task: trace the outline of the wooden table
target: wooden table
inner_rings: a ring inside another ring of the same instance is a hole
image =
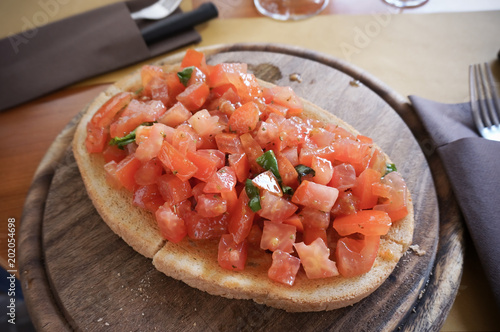
[[[342,58],[370,72],[404,96],[414,94],[444,102],[463,102],[468,100],[467,83],[467,65],[474,62],[492,62],[500,46],[497,36],[500,26],[500,4],[495,1],[468,1],[432,0],[423,7],[402,11],[389,7],[379,1],[365,0],[354,3],[347,0],[333,0],[321,15],[305,21],[289,23],[275,22],[258,16],[249,0],[242,1],[216,0],[222,18],[197,27],[203,39],[199,46],[246,41],[257,42],[284,43],[300,46]],[[0,113],[0,172],[2,179],[0,190],[0,265],[8,270],[6,245],[7,241],[7,222],[10,217],[20,222],[25,197],[38,164],[57,135],[72,118],[96,95],[124,73],[136,69],[139,65],[107,74]],[[467,242],[464,273],[460,290],[443,330],[500,330],[493,307],[493,301],[485,284],[485,280],[471,244]],[[9,12],[0,26],[0,37],[23,29],[23,19],[43,9],[35,0],[20,3],[4,2],[0,5],[0,12]],[[59,5],[57,12],[49,18],[55,20],[98,6],[97,1],[74,1]],[[359,33],[374,28],[379,29],[364,45],[356,44]],[[188,10],[204,1],[183,2],[183,9]],[[346,53],[346,46],[354,47],[356,52]]]

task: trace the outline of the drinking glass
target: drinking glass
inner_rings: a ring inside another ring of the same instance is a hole
[[[429,0],[385,0],[383,1],[393,6],[400,8],[411,8],[420,6],[426,3]]]
[[[254,3],[259,12],[266,16],[270,17],[277,20],[298,20],[307,18],[317,14],[323,10],[328,4],[329,0],[254,0]]]

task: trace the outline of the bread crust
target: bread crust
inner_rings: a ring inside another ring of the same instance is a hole
[[[387,235],[381,237],[379,252],[372,269],[367,273],[353,278],[337,277],[309,280],[301,268],[297,276],[293,287],[277,283],[268,278],[267,271],[271,263],[271,254],[264,254],[260,249],[249,246],[247,264],[244,271],[236,272],[220,268],[217,261],[217,240],[192,240],[187,237],[177,244],[164,240],[160,234],[153,214],[132,205],[131,194],[124,189],[118,190],[107,184],[104,168],[104,161],[101,155],[87,153],[85,146],[86,126],[96,111],[110,98],[117,93],[124,91],[134,91],[140,88],[140,72],[135,72],[119,81],[102,93],[87,107],[77,128],[72,145],[74,154],[87,191],[96,209],[106,224],[129,245],[140,254],[152,259],[154,266],[166,275],[182,281],[191,286],[214,295],[240,299],[251,299],[259,303],[292,312],[319,311],[336,309],[354,304],[370,294],[380,286],[392,272],[412,241],[414,225],[413,204],[408,190],[408,215],[394,224]],[[359,134],[354,128],[332,114],[303,99],[304,116],[339,125],[354,134]],[[258,81],[263,87],[273,85],[266,82]]]

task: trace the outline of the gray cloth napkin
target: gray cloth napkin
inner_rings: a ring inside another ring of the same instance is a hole
[[[494,295],[497,305],[500,309],[500,142],[487,140],[479,136],[474,125],[469,103],[455,104],[442,104],[415,96],[410,96],[410,101],[436,145],[437,151],[441,159],[464,217],[469,232]]]
[[[151,45],[146,45],[140,33],[140,27],[152,22],[134,22],[129,13],[154,2],[150,0],[136,0],[128,2],[121,2],[109,5],[5,38],[0,41],[0,111],[7,109],[88,78],[127,66],[201,40],[201,36],[193,29],[189,29]]]

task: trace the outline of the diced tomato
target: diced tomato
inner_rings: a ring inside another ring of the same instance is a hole
[[[118,163],[122,160],[127,156],[127,152],[123,149],[118,148],[117,145],[108,145],[107,144],[102,152],[104,159],[106,163],[113,160],[114,161]]]
[[[240,154],[244,153],[239,136],[239,135],[231,133],[220,133],[215,136],[216,143],[219,150],[225,153],[232,154]]]
[[[194,66],[200,69],[206,74],[208,74],[208,68],[206,62],[205,54],[196,50],[192,49],[188,49],[181,63],[181,68],[185,68],[187,67]]]
[[[283,193],[280,185],[277,179],[271,171],[266,171],[262,173],[261,173],[252,179],[252,183],[257,187],[262,190],[266,190],[270,193],[280,197],[283,196]]]
[[[141,165],[141,162],[136,158],[134,154],[129,155],[117,164],[116,173],[116,177],[125,188],[130,191],[133,192],[137,185],[135,181],[135,174]]]
[[[339,235],[344,236],[350,235],[355,233],[359,233],[365,235],[386,235],[392,224],[390,217],[386,212],[374,210],[361,210],[356,213],[335,218],[333,226]]]
[[[221,267],[225,269],[230,270],[240,271],[244,269],[246,263],[248,246],[246,240],[239,243],[235,242],[230,234],[225,234],[221,236],[218,249],[218,262]]]
[[[198,110],[205,102],[209,96],[210,92],[208,85],[202,82],[197,82],[187,87],[184,91],[177,95],[176,99],[184,105],[188,110],[193,111]]]
[[[357,176],[358,175],[367,168],[369,162],[371,157],[372,147],[370,144],[366,144],[355,140],[347,139],[338,139],[332,144],[334,149],[334,158],[339,161],[349,163],[355,168]]]
[[[273,103],[267,103],[264,110],[264,114],[263,114],[266,118],[271,114],[276,114],[282,116],[286,116],[288,108],[284,107],[284,106]],[[267,91],[265,90],[262,92],[264,93]]]
[[[335,262],[329,259],[330,254],[330,250],[322,239],[318,238],[309,245],[302,242],[293,244],[294,245],[306,274],[309,279],[327,278],[339,275]]]
[[[264,153],[262,149],[258,143],[249,132],[240,136],[241,143],[249,162],[250,168],[253,173],[257,174],[263,172],[264,170],[257,162],[257,158]]]
[[[358,135],[357,134],[356,139],[359,141],[365,144],[371,145],[372,143],[373,145],[373,140],[369,137],[362,135]]]
[[[229,215],[225,213],[215,217],[204,217],[194,211],[189,211],[183,215],[183,219],[185,220],[188,236],[192,239],[200,240],[204,239],[208,239],[217,238],[227,233],[227,229],[229,220]]]
[[[289,160],[293,167],[297,166],[299,163],[299,159],[297,146],[292,146],[294,147],[288,147],[282,150],[281,149],[281,154]]]
[[[237,206],[238,200],[238,195],[235,187],[233,190],[229,192],[221,192],[220,194],[223,199],[227,202],[227,212],[231,213],[236,206]]]
[[[348,131],[344,128],[334,124],[327,124],[325,128],[327,130],[335,134],[335,139],[348,139],[352,141],[355,141],[356,139],[355,135],[354,135]]]
[[[204,192],[203,190],[206,184],[205,182],[200,182],[193,186],[192,187],[192,195],[195,200],[198,201],[198,197],[203,194],[204,194]]]
[[[304,180],[299,186],[292,197],[292,202],[320,210],[326,212],[330,211],[334,204],[337,198],[339,193],[338,189],[315,183],[310,181]]]
[[[285,155],[281,153],[277,153],[276,158],[278,162],[278,168],[282,181],[284,185],[289,186],[294,189],[298,187],[299,184],[298,179],[298,174],[292,163],[290,161]]]
[[[228,226],[228,230],[233,237],[236,243],[242,243],[249,234],[252,227],[253,222],[255,214],[248,205],[249,199],[245,191],[246,190],[242,190],[238,199],[238,203],[234,209]]]
[[[263,218],[268,219],[274,221],[282,221],[290,217],[297,211],[298,207],[294,204],[290,202],[286,199],[282,197],[277,196],[267,191],[261,192],[260,203],[262,208],[257,213]]]
[[[225,128],[219,121],[219,116],[211,116],[208,111],[204,109],[197,112],[193,115],[191,117],[188,121],[192,126],[195,131],[201,136],[214,136],[221,133]]]
[[[158,208],[155,214],[156,218],[160,231],[161,235],[166,239],[175,243],[180,242],[187,234],[187,230],[183,219],[182,219],[176,214],[172,210],[168,202]]]
[[[213,174],[209,179],[206,184],[204,188],[204,193],[214,193],[231,192],[234,188],[237,182],[236,174],[231,167],[225,166],[220,169]]]
[[[255,138],[256,140],[262,148],[268,150],[272,149],[275,153],[275,154],[281,150],[281,141],[279,138],[279,129],[277,125],[270,121],[268,122],[259,122],[260,124],[256,130]]]
[[[300,267],[300,259],[280,250],[273,251],[272,260],[272,264],[268,272],[268,277],[273,280],[291,286],[293,285],[295,281],[296,275]]]
[[[283,223],[286,224],[291,225],[296,227],[297,231],[302,232],[303,232],[304,228],[302,221],[302,219],[299,215],[295,214],[292,215],[292,216],[288,218],[283,220]]]
[[[133,98],[134,94],[130,92],[122,92],[115,95],[102,105],[92,118],[90,122],[96,127],[104,128],[110,125],[113,121],[118,112],[127,106]]]
[[[188,151],[195,151],[199,147],[200,137],[189,124],[181,124],[175,129],[173,134],[171,143],[174,148],[179,151],[182,155],[186,155]]]
[[[268,97],[272,97],[272,102],[283,106],[288,109],[287,115],[289,116],[296,115],[302,113],[303,105],[300,99],[290,87],[272,86],[274,87],[270,88],[265,92],[267,97],[265,102],[271,102]]]
[[[333,172],[331,181],[327,184],[330,186],[339,189],[339,191],[343,191],[354,186],[356,181],[356,173],[354,168],[351,164],[344,163],[333,167]]]
[[[232,154],[228,156],[228,162],[230,166],[234,171],[239,182],[243,182],[248,178],[250,169],[250,165],[246,153],[241,153],[243,154]]]
[[[361,173],[356,180],[355,184],[352,188],[353,193],[359,200],[359,205],[360,209],[371,209],[376,205],[378,200],[378,196],[374,195],[372,191],[372,186],[375,184],[380,183],[381,175],[380,173],[372,169],[367,169]]]
[[[136,151],[136,157],[143,162],[145,162],[153,158],[157,157],[162,145],[164,140],[169,141],[167,137],[171,138],[174,133],[174,129],[163,124],[159,123],[156,123],[151,126],[139,126],[136,131],[136,144],[138,145]]]
[[[231,84],[226,84],[211,88],[212,99],[214,98],[213,102],[210,106],[211,109],[219,109],[224,113],[229,116],[234,112],[235,108],[235,104],[242,102],[236,91],[234,86]]]
[[[109,137],[107,129],[97,126],[91,122],[89,122],[86,129],[87,133],[85,142],[86,148],[89,153],[99,153],[103,151],[105,147]]]
[[[296,229],[294,226],[276,222],[266,220],[264,223],[263,231],[260,245],[260,249],[274,251],[279,250],[289,253],[293,253],[293,244],[295,243],[296,233]]]
[[[381,184],[387,187],[388,189],[387,193],[381,194],[381,196],[386,198],[386,200],[382,202],[384,204],[379,204],[374,207],[374,210],[378,210],[387,212],[393,222],[394,222],[403,218],[408,214],[407,203],[407,191],[406,184],[400,173],[396,172],[391,172],[382,178]],[[372,188],[373,192],[375,188],[375,184]]]
[[[174,205],[179,203],[183,201],[192,196],[192,189],[190,183],[187,181],[183,181],[177,177],[171,174],[164,174],[157,179],[157,184],[160,192],[164,200]]]
[[[211,71],[208,80],[209,86],[213,88],[230,84],[234,87],[238,95],[241,99],[243,103],[250,101],[261,95],[261,89],[254,75],[247,73],[247,65],[239,63],[222,63],[214,66]]]
[[[254,102],[248,102],[237,108],[231,116],[228,123],[228,130],[233,133],[240,135],[247,133],[255,129],[259,120],[259,109]]]
[[[158,178],[162,175],[163,171],[163,167],[161,163],[157,158],[153,158],[146,162],[141,164],[141,165],[137,170],[134,175],[134,179],[137,184],[142,186],[151,185],[155,184]]]
[[[359,205],[359,199],[353,195],[351,191],[341,191],[333,207],[332,206],[331,214],[334,216],[338,216],[347,215],[355,213],[360,210]]]
[[[169,72],[165,74],[165,80],[168,88],[169,98],[169,103],[164,106],[168,107],[172,107],[176,102],[177,104],[177,98],[175,98],[187,88],[180,82],[180,81],[179,77],[178,77],[176,72]]]
[[[161,206],[165,203],[165,202],[160,193],[156,184],[150,184],[152,185],[147,185],[139,187],[135,190],[133,197],[133,204],[154,213]]]
[[[328,243],[327,233],[326,229],[313,227],[305,226],[303,232],[303,242],[307,245],[309,245],[317,239],[321,239],[325,242],[323,243]]]
[[[122,137],[130,133],[140,125],[147,122],[154,122],[165,113],[166,109],[161,101],[152,100],[147,102],[141,102],[134,99],[128,105],[117,120],[110,125],[110,133],[111,137]]]
[[[280,125],[280,133],[279,138],[282,142],[282,148],[299,145],[305,142],[305,138],[307,137],[307,133],[310,129],[306,122],[305,122],[300,118],[295,116],[284,120]]]
[[[315,128],[310,131],[308,136],[311,141],[314,142],[315,145],[319,147],[323,147],[331,145],[335,140],[336,139],[335,134],[322,128]]]
[[[312,160],[311,167],[315,172],[315,176],[311,179],[316,183],[324,185],[328,184],[331,180],[333,175],[333,167],[330,161],[323,158],[317,156],[313,156]]]
[[[152,65],[145,65],[141,67],[141,80],[143,88],[141,92],[143,96],[152,97],[151,90],[151,82],[158,79],[163,81],[165,77],[165,73],[161,67]]]
[[[166,111],[162,117],[158,119],[158,122],[166,125],[171,127],[175,127],[188,120],[192,115],[192,114],[182,103],[178,102]]]
[[[186,157],[190,161],[197,167],[197,171],[192,176],[203,181],[208,181],[213,175],[217,170],[217,165],[215,161],[205,154],[199,152],[200,151],[188,151]]]
[[[330,224],[330,212],[324,212],[319,210],[315,208],[308,207],[304,207],[299,214],[302,218],[302,221],[305,227],[312,227],[322,229],[326,229]]]
[[[116,161],[112,160],[104,165],[104,166],[106,181],[112,188],[118,189],[122,187],[122,185],[118,178],[116,174],[117,165]]]
[[[348,278],[360,275],[370,271],[377,256],[380,240],[380,236],[366,236],[361,239],[356,239],[348,237],[342,238],[338,241],[335,253],[338,270],[342,276]]]
[[[187,181],[189,179],[199,170],[192,162],[188,160],[177,150],[170,144],[168,142],[164,141],[158,155],[158,158],[167,168],[171,170],[173,174],[183,181]]]
[[[220,195],[216,194],[203,194],[197,197],[197,201],[196,210],[201,216],[206,217],[215,217],[221,215],[227,211],[227,203]]]
[[[372,155],[370,159],[368,167],[377,171],[381,174],[385,174],[386,170],[386,159],[383,153],[382,153],[378,148],[374,150]]]

